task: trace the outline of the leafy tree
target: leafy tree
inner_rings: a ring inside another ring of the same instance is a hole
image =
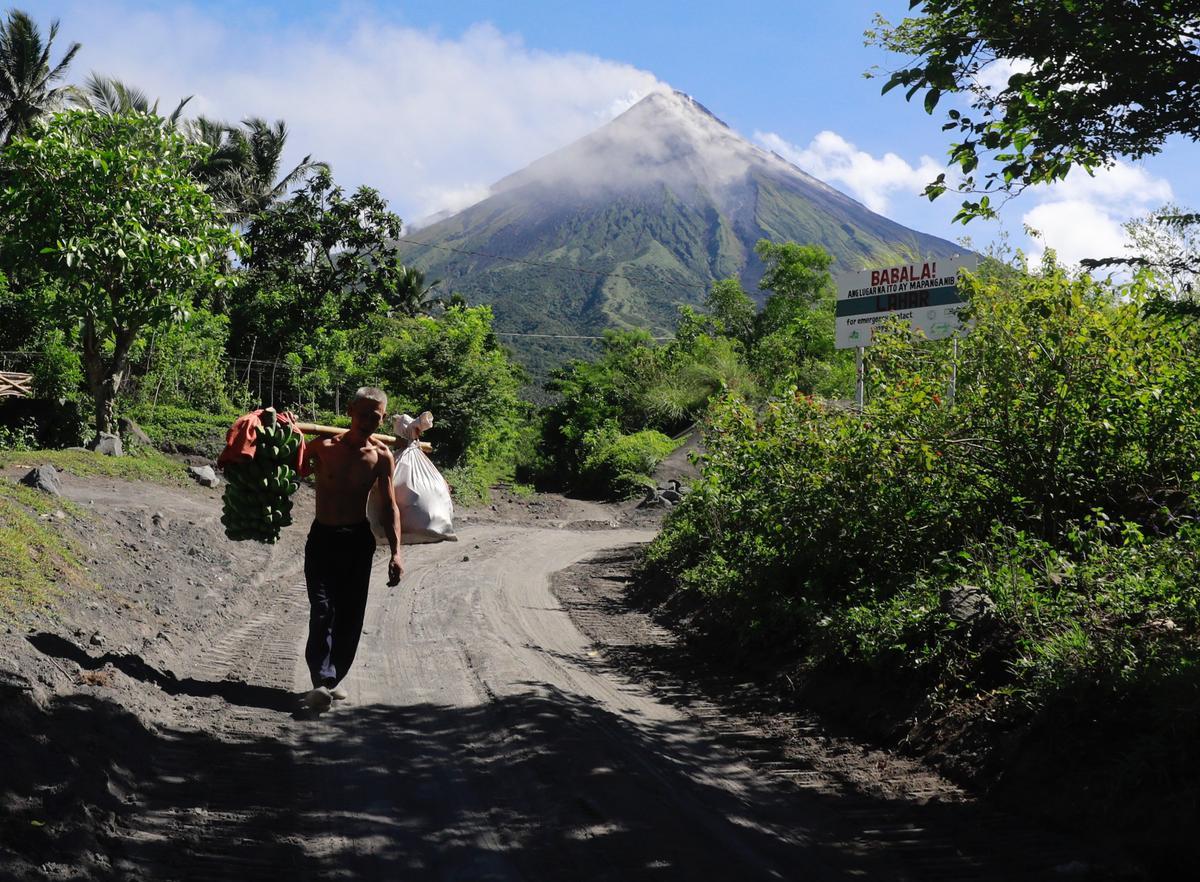
[[[59,107],[67,94],[67,87],[52,85],[64,78],[67,69],[80,47],[80,43],[72,43],[56,66],[50,66],[51,48],[59,28],[59,21],[53,21],[44,42],[39,29],[27,13],[13,8],[0,25],[0,131],[5,145],[26,131],[37,119]]]
[[[710,315],[717,323],[717,330],[737,340],[748,343],[753,336],[756,311],[754,302],[744,290],[736,277],[715,282],[710,291],[705,305]]]
[[[560,367],[545,388],[558,396],[544,411],[539,451],[546,482],[600,495],[621,495],[645,482],[645,472],[637,480],[630,464],[647,461],[643,454],[661,451],[666,440],[661,433],[677,434],[701,417],[710,400],[724,389],[754,395],[755,384],[746,365],[740,343],[715,332],[710,319],[683,306],[675,338],[667,345],[656,345],[646,331],[606,331],[603,354],[596,362],[576,361]]]
[[[833,258],[819,246],[759,241],[755,251],[767,267],[759,286],[771,293],[756,320],[749,359],[766,392],[779,394],[794,384],[804,392],[834,395],[844,391],[850,361],[834,349],[834,293],[830,268]]]
[[[387,203],[375,190],[363,186],[349,196],[336,185],[327,170],[320,167],[292,197],[254,216],[246,236],[252,251],[246,262],[246,283],[230,306],[231,324],[230,351],[242,358],[253,352],[256,358],[289,360],[293,372],[323,370],[314,380],[329,383],[352,367],[348,362],[349,333],[363,325],[365,317],[388,311],[405,279],[404,268],[395,253],[402,220],[387,209]],[[280,395],[294,395],[294,387],[284,386]]]
[[[9,184],[0,194],[0,244],[5,262],[25,272],[40,271],[58,281],[52,307],[65,328],[78,327],[86,376],[95,405],[96,431],[112,431],[115,399],[128,373],[130,352],[145,327],[182,317],[199,290],[226,282],[215,259],[241,244],[216,211],[210,198],[188,173],[199,151],[159,118],[138,114],[107,117],[79,110],[59,114],[35,130],[35,137],[15,139],[1,156]]]
[[[980,197],[964,201],[956,220],[995,214],[988,193],[1014,194],[1029,185],[1060,180],[1076,165],[1090,170],[1118,156],[1137,158],[1156,153],[1171,134],[1200,138],[1200,51],[1200,13],[1195,4],[1161,0],[1118,4],[1105,0],[909,0],[920,13],[893,26],[880,18],[867,39],[913,59],[911,63],[891,74],[882,91],[904,86],[907,100],[922,94],[925,110],[931,114],[945,95],[963,95],[970,110],[948,109],[945,129],[957,131],[949,156],[965,175],[958,190]],[[987,85],[987,75],[1013,61],[1022,63],[999,89]],[[934,199],[950,187],[942,175],[925,189]],[[981,160],[989,160],[981,177],[977,177]]]
[[[383,333],[378,355],[372,363],[390,397],[389,409],[396,413],[406,411],[415,414],[428,409],[435,414],[435,427],[429,434],[440,461],[449,466],[464,467],[494,474],[512,473],[518,444],[529,417],[517,394],[525,381],[523,370],[512,360],[493,334],[493,316],[490,306],[452,307],[437,317],[422,316],[379,320]]]
[[[540,446],[546,462],[545,471],[564,485],[570,485],[573,477],[580,474],[587,451],[583,443],[586,436],[610,423],[623,432],[633,432],[645,427],[645,414],[639,402],[641,392],[651,387],[659,375],[659,359],[648,332],[642,330],[624,331],[607,330],[604,336],[604,349],[600,358],[593,362],[578,360],[559,367],[545,387],[558,398],[543,413],[543,426]]]

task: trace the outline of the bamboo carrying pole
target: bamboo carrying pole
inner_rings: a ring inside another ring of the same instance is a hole
[[[344,433],[348,429],[302,422],[298,422],[293,425],[297,430],[307,435],[335,435]],[[393,446],[397,445],[398,439],[394,436],[379,433],[375,433],[371,437]],[[432,449],[432,444],[423,441],[419,443],[422,452],[429,453]]]

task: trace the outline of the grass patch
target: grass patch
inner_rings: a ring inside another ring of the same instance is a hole
[[[237,411],[220,414],[178,407],[161,405],[153,408],[146,406],[133,409],[130,414],[156,445],[185,452],[190,452],[215,458],[223,448],[226,435],[230,427],[240,415]]]
[[[11,620],[24,610],[48,606],[63,582],[86,584],[88,580],[77,552],[70,540],[59,533],[53,519],[58,510],[69,516],[80,517],[82,512],[69,501],[48,497],[37,491],[6,480],[0,480],[0,619]]]
[[[480,470],[467,466],[447,469],[443,472],[443,476],[451,487],[453,500],[456,505],[467,507],[487,503],[490,499],[490,490],[492,483],[487,475]]]
[[[126,456],[112,457],[79,450],[0,451],[0,467],[34,467],[45,464],[79,477],[97,476],[133,481],[139,480],[174,486],[183,486],[189,483],[184,465],[157,451],[138,448]]]

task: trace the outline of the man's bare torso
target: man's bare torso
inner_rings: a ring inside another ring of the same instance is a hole
[[[316,520],[328,526],[338,526],[359,523],[365,519],[367,497],[374,483],[382,476],[390,480],[388,457],[377,444],[368,440],[359,445],[349,442],[345,434],[331,438],[321,438],[310,445],[316,479]]]

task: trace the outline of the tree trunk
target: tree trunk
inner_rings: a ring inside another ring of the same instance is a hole
[[[114,333],[114,349],[111,359],[103,358],[100,338],[93,318],[87,317],[84,322],[82,338],[85,373],[93,399],[95,411],[94,424],[98,439],[100,434],[114,432],[116,427],[115,404],[128,364],[128,353],[137,333],[133,329],[117,328]]]
[[[112,391],[111,377],[101,383],[101,391],[94,395],[95,417],[95,428],[98,440],[103,433],[113,434],[115,425],[115,396]]]
[[[104,367],[100,349],[100,342],[96,331],[94,318],[85,315],[81,337],[84,370],[94,405],[94,426],[98,438],[100,433],[106,431],[111,422],[105,422],[104,413],[109,412],[108,420],[111,420],[111,409],[105,398]]]

